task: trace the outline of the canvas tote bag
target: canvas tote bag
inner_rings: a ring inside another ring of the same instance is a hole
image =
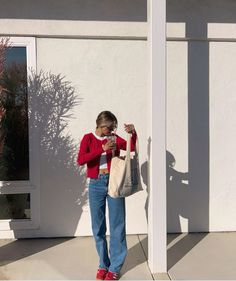
[[[111,165],[109,181],[108,188],[108,193],[111,197],[115,198],[122,197],[126,197],[131,195],[139,191],[143,190],[141,183],[141,179],[139,165],[139,159],[138,138],[135,146],[135,152],[131,152],[131,134],[127,134],[127,141],[126,156],[116,156],[112,158]]]

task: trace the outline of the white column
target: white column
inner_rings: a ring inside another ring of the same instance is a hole
[[[149,172],[149,188],[150,186],[148,229],[148,260],[151,272],[154,273],[160,273],[167,272],[167,262],[166,239],[167,232],[166,225],[166,0],[148,0],[148,10],[149,32],[148,40],[150,59],[150,73],[149,77],[150,89],[149,125],[150,143]]]

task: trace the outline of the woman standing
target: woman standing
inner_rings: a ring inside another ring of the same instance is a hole
[[[97,280],[118,280],[120,270],[125,260],[127,253],[125,222],[125,198],[113,198],[108,195],[108,189],[109,175],[111,164],[112,155],[119,156],[121,150],[126,150],[126,141],[114,133],[118,123],[114,114],[109,111],[103,111],[98,116],[96,122],[96,130],[92,133],[85,134],[81,142],[77,160],[79,165],[87,164],[87,176],[89,179],[89,202],[91,215],[93,235],[96,243],[96,247],[99,257],[99,266],[96,277]],[[125,131],[132,134],[131,141],[131,151],[135,150],[135,145],[137,136],[133,124],[124,124]],[[108,205],[109,215],[110,241],[109,254],[108,253],[106,235],[106,217],[105,213],[106,207],[106,200]]]

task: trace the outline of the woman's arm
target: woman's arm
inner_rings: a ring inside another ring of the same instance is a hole
[[[117,137],[117,148],[121,150],[126,150],[127,148],[127,141],[122,138],[118,136]],[[132,132],[131,141],[131,151],[134,151],[135,149],[136,142],[137,138],[137,134],[136,131],[134,131]]]
[[[90,151],[89,147],[90,143],[89,135],[85,135],[82,140],[80,144],[80,148],[78,154],[77,161],[78,165],[83,165],[95,159],[101,155],[104,151],[102,147],[96,149],[91,152]]]

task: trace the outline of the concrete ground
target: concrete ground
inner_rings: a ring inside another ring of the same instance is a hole
[[[168,234],[168,244],[167,248],[168,262],[168,274],[156,274],[152,275],[148,267],[147,260],[147,247],[148,241],[146,235],[131,235],[127,236],[128,248],[128,255],[121,273],[121,280],[166,280],[170,279],[175,280],[236,280],[236,232],[220,233]],[[90,237],[77,237],[79,238],[32,239],[10,240],[0,240],[0,279],[21,280],[94,280],[98,262],[93,239]]]

